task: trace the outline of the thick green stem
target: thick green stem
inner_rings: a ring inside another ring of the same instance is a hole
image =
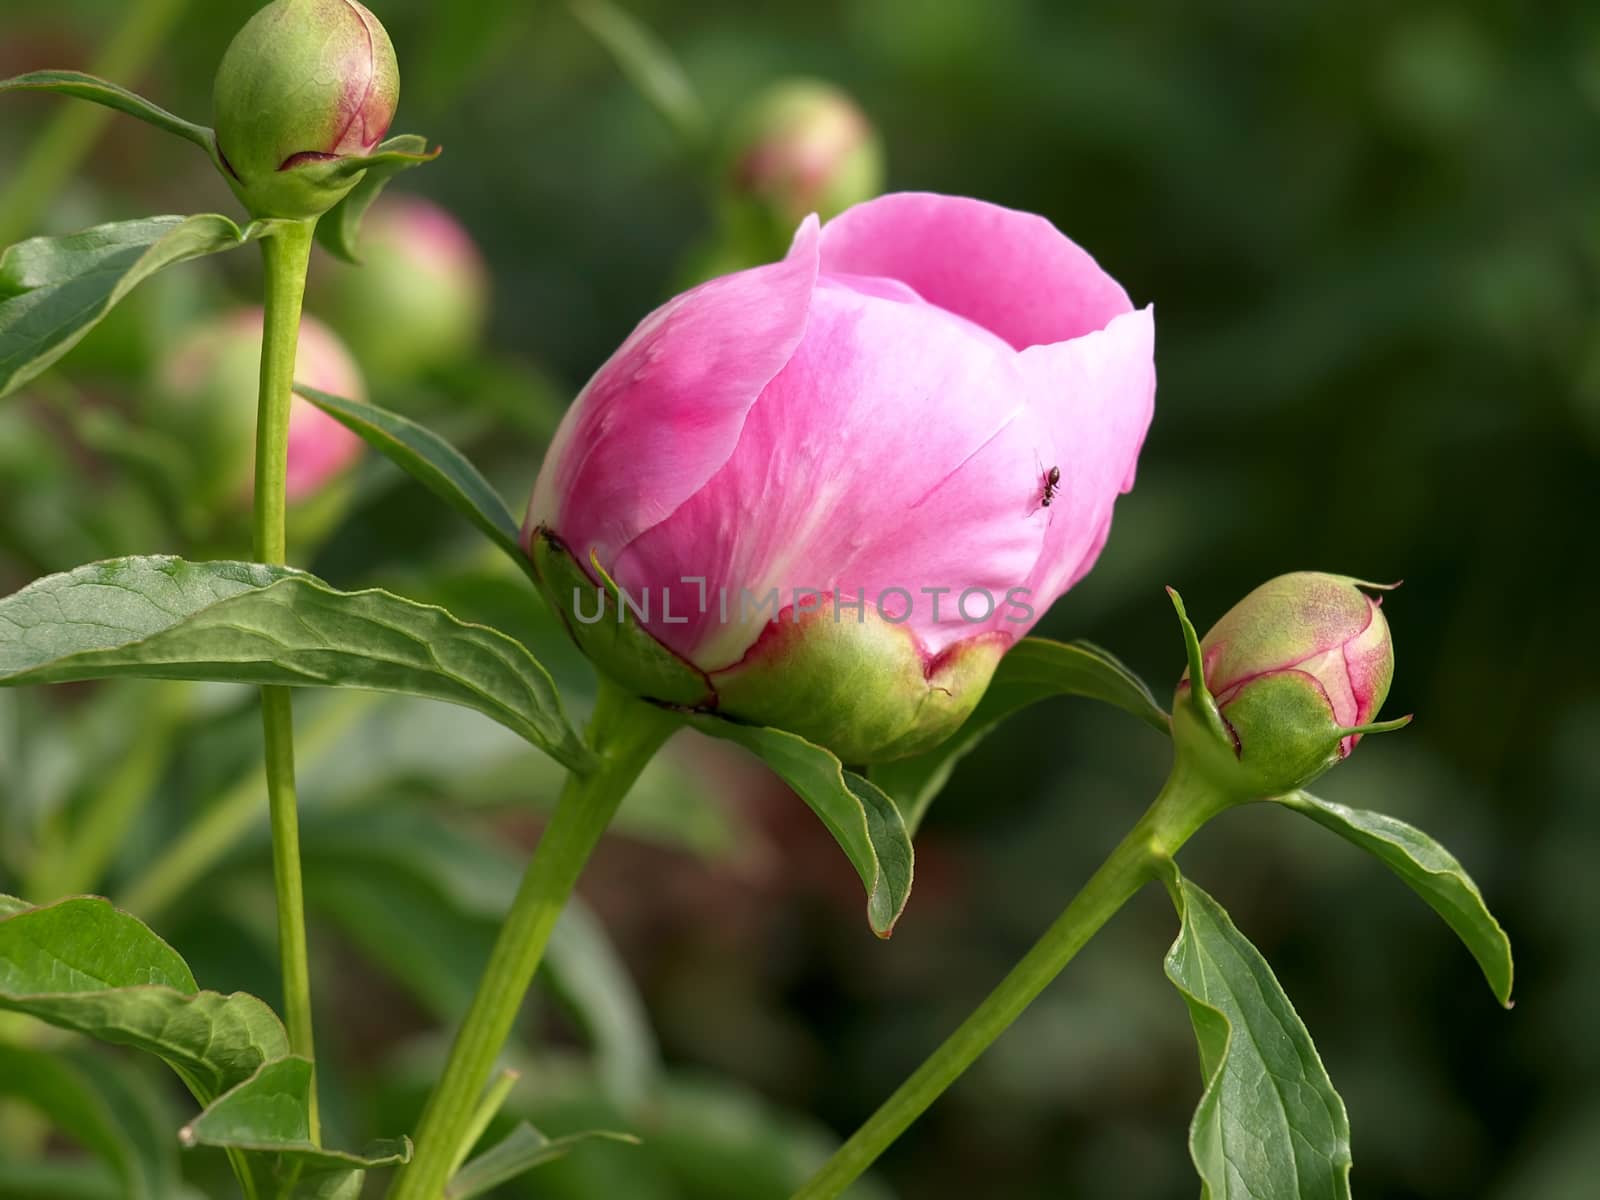
[[[262,242],[265,277],[264,315],[255,465],[254,539],[256,560],[274,565],[286,562],[286,486],[288,430],[302,304],[315,223],[286,224]],[[289,689],[265,686],[262,690],[263,730],[286,1027],[294,1053],[315,1059],[294,769],[293,720]],[[313,1142],[320,1136],[315,1086],[310,1100],[310,1129]]]
[[[97,105],[74,103],[63,106],[50,120],[11,177],[11,182],[0,201],[0,247],[7,246],[32,231],[39,217],[81,163],[114,113]],[[125,7],[123,20],[92,64],[93,74],[132,85],[186,7],[189,0],[137,0]]]
[[[680,722],[672,713],[629,696],[602,680],[598,703],[589,728],[589,741],[602,761],[593,773],[568,779],[502,927],[468,1013],[455,1039],[444,1074],[430,1097],[416,1133],[416,1158],[398,1174],[390,1200],[439,1200],[463,1146],[473,1132],[474,1116],[495,1062],[505,1045],[552,931],[587,860],[623,798],[654,753]]]
[[[794,1196],[791,1200],[831,1200],[844,1191],[1005,1031],[1103,925],[1116,913],[1208,818],[1225,805],[1205,782],[1176,767],[1153,804],[1034,946],[945,1043],[922,1064]]]

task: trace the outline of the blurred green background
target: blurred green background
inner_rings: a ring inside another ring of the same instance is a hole
[[[1049,614],[1039,632],[1107,645],[1163,692],[1183,662],[1163,584],[1177,585],[1202,628],[1262,579],[1307,566],[1406,583],[1385,602],[1399,654],[1387,715],[1418,714],[1410,730],[1366,743],[1318,791],[1421,824],[1462,858],[1514,938],[1518,1007],[1502,1013],[1449,931],[1379,866],[1291,814],[1244,809],[1217,821],[1183,855],[1187,872],[1227,905],[1296,1001],[1352,1114],[1356,1193],[1368,1200],[1588,1200],[1600,1185],[1600,881],[1600,693],[1593,521],[1600,503],[1600,9],[1588,3],[1054,3],[1049,0],[629,0],[628,10],[672,50],[699,99],[711,144],[767,82],[801,73],[847,88],[882,133],[890,187],[968,194],[1047,215],[1157,313],[1158,416],[1100,566]],[[1168,765],[1163,741],[1118,712],[1060,702],[1015,719],[963,764],[919,836],[916,895],[891,943],[867,933],[855,878],[815,819],[754,767],[699,744],[680,746],[599,856],[581,891],[613,939],[644,1006],[560,994],[529,1012],[530,1062],[516,1103],[554,1132],[624,1113],[655,1139],[646,1150],[591,1146],[511,1194],[615,1200],[780,1198],[833,1133],[852,1130],[1027,947],[1149,800]],[[485,349],[403,374],[366,362],[372,399],[413,412],[456,438],[520,506],[560,408],[638,319],[679,284],[718,234],[714,157],[650,104],[566,4],[383,0],[405,80],[397,131],[425,131],[446,154],[395,185],[448,207],[482,248],[493,286]],[[321,1020],[334,1122],[355,1137],[404,1129],[487,944],[496,891],[533,837],[556,776],[467,714],[309,697],[298,712],[323,751],[302,746]],[[884,1159],[876,1181],[903,1198],[1158,1200],[1195,1194],[1183,1136],[1201,1084],[1186,1015],[1159,966],[1176,925],[1154,890],[1122,914],[998,1046]],[[89,887],[124,898],[184,951],[204,985],[275,995],[264,835],[248,834],[254,725],[245,695],[189,688],[166,719],[150,685],[0,694],[0,890],[18,890],[122,789],[135,816]],[[236,530],[189,527],[162,454],[135,439],[166,345],[199,315],[252,296],[257,268],[247,251],[167,273],[0,417],[0,585],[120,552],[247,552]],[[306,563],[340,586],[378,583],[514,629],[580,678],[519,582],[487,560],[471,532],[384,464],[365,463]],[[57,232],[153,212],[237,211],[195,150],[118,117],[30,232]],[[90,65],[130,0],[5,0],[0,72]],[[251,3],[168,4],[182,23],[127,82],[183,115],[206,120],[213,67]],[[232,799],[243,833],[167,895],[139,890],[164,852]],[[7,95],[0,104],[0,195],[33,138],[67,101]],[[0,1162],[69,1147],[14,1106],[0,1109]],[[324,285],[345,269],[320,261],[310,308],[349,336]],[[450,862],[441,828],[467,839]]]

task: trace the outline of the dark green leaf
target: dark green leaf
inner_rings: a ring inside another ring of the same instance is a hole
[[[445,1192],[445,1200],[468,1200],[483,1195],[531,1170],[563,1156],[582,1142],[593,1139],[603,1139],[637,1145],[639,1139],[629,1134],[611,1131],[589,1131],[554,1139],[547,1138],[530,1124],[523,1122],[518,1125],[500,1142],[463,1166],[452,1179]]]
[[[550,676],[521,644],[490,628],[463,623],[441,609],[411,602],[379,590],[344,594],[297,570],[244,563],[189,563],[168,556],[111,560],[42,579],[0,602],[0,686],[85,680],[121,675],[298,686],[350,687],[413,694],[469,707],[485,713],[573,769],[587,769],[593,758],[567,719]]]
[[[105,1041],[134,1047],[164,1058],[203,1104],[254,1073],[264,1062],[288,1053],[288,1040],[281,1023],[264,1002],[239,992],[228,996],[199,989],[181,957],[137,919],[99,898],[76,898],[18,913],[0,921],[0,1006]]]
[[[65,70],[40,70],[0,81],[0,92],[15,90],[38,90],[54,92],[94,102],[138,118],[162,130],[190,141],[205,151],[219,169],[224,169],[219,159],[212,129],[183,119],[123,87],[84,72]]]
[[[432,161],[441,152],[437,149],[428,154],[426,138],[418,135],[400,135],[382,143],[374,156],[361,161],[367,162],[366,173],[353,189],[318,222],[316,236],[326,249],[347,262],[360,263],[358,249],[360,225],[365,214],[390,180],[401,171]]]
[[[1307,1031],[1261,955],[1239,931],[1216,901],[1172,868],[1168,883],[1183,920],[1180,934],[1166,957],[1165,972],[1185,998],[1198,1041],[1205,1087],[1190,1130],[1190,1151],[1203,1183],[1202,1200],[1349,1200],[1351,1162],[1348,1118]]]
[[[1038,638],[1026,638],[1006,653],[976,710],[953,736],[935,749],[913,757],[873,766],[868,773],[899,804],[909,829],[914,835],[933,799],[947,782],[957,762],[970,751],[1002,720],[1029,705],[1057,696],[1079,696],[1111,704],[1137,717],[1165,734],[1170,719],[1143,682],[1111,654],[1087,642],[1062,643]]]
[[[468,459],[435,433],[395,413],[367,404],[353,402],[299,385],[295,390],[352,430],[460,514],[498,545],[525,571],[531,573],[531,562],[521,549],[518,524],[492,486]]]
[[[178,1175],[170,1129],[159,1129],[145,1097],[129,1085],[119,1064],[109,1061],[83,1062],[77,1055],[59,1054],[0,1044],[0,1095],[9,1095],[32,1105],[64,1133],[107,1165],[118,1183],[123,1200],[165,1200],[175,1192]]]
[[[1475,958],[1498,1001],[1509,1009],[1513,982],[1513,958],[1508,936],[1488,909],[1481,893],[1458,861],[1426,833],[1400,820],[1374,811],[1354,809],[1301,792],[1280,798],[1280,802],[1324,826],[1378,858],[1420,896],[1448,923]]]
[[[411,1142],[405,1138],[376,1143],[360,1154],[325,1149],[313,1142],[310,1132],[309,1106],[314,1073],[311,1061],[295,1055],[264,1063],[255,1074],[216,1099],[178,1134],[186,1147],[209,1146],[230,1150],[278,1155],[281,1163],[312,1170],[336,1172],[402,1164],[411,1160]]]
[[[34,1162],[13,1162],[0,1159],[0,1195],[9,1200],[128,1200],[123,1184],[106,1164],[92,1160],[79,1161],[53,1160]]]
[[[271,233],[274,223],[260,220],[242,228],[226,217],[210,214],[187,217],[166,216],[109,224],[59,238],[42,237],[20,242],[0,253],[0,397],[10,393],[58,361],[141,281],[168,265],[231,249]]]
[[[738,743],[759,756],[812,808],[845,852],[867,889],[869,924],[880,937],[889,937],[909,898],[913,875],[913,850],[909,833],[894,802],[874,782],[845,769],[835,755],[795,734],[772,728],[746,725],[705,714],[691,716],[688,721],[701,732]]]

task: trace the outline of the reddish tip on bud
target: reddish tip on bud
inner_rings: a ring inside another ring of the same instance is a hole
[[[399,73],[394,49],[383,26],[369,10],[355,0],[273,0],[246,23],[225,52],[215,81],[214,104],[218,150],[230,174],[230,184],[253,214],[264,217],[310,218],[328,210],[355,184],[355,175],[326,180],[315,168],[345,157],[370,155],[387,132],[399,100]]]
[[[1205,684],[1226,731],[1245,791],[1268,796],[1294,790],[1348,755],[1365,731],[1369,731],[1390,687],[1394,666],[1393,646],[1378,598],[1365,593],[1353,578],[1303,571],[1278,577],[1249,593],[1199,641]],[[1178,688],[1176,709],[1191,708],[1190,676],[1187,670]]]

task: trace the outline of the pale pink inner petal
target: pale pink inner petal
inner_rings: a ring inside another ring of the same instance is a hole
[[[887,276],[908,284],[926,300],[986,327],[1017,349],[1060,342],[1100,329],[1132,307],[1124,290],[1084,251],[1043,218],[973,199],[922,193],[894,193],[856,206],[830,221],[822,232],[821,259],[823,272]]]
[[[642,532],[666,518],[710,479],[734,451],[751,404],[789,359],[803,336],[817,273],[817,224],[809,217],[784,261],[715,279],[672,300],[645,319],[587,385],[565,417],[548,452],[529,507],[525,538],[541,523],[555,530],[584,561],[593,550],[606,562]]]
[[[930,654],[982,629],[1000,627],[1001,613],[968,625],[954,609],[963,588],[984,588],[998,600],[1024,581],[1038,556],[1045,526],[1038,513],[1040,431],[1033,419],[1013,352],[996,338],[956,316],[881,288],[825,278],[816,289],[806,340],[750,412],[737,448],[713,481],[663,522],[637,538],[616,560],[614,574],[623,587],[636,588],[689,575],[705,577],[709,603],[700,613],[698,584],[674,589],[672,611],[684,624],[669,624],[652,612],[652,632],[708,670],[738,662],[772,612],[758,604],[773,587],[786,608],[797,589],[838,590],[850,599],[861,588],[872,605],[887,587],[913,593],[910,626]],[[933,599],[922,588],[952,588],[933,618]],[[730,611],[723,618],[717,589],[726,589]],[[968,612],[981,613],[986,605],[973,597]],[[901,600],[890,596],[890,612],[900,616]],[[741,588],[752,598],[740,606]]]

